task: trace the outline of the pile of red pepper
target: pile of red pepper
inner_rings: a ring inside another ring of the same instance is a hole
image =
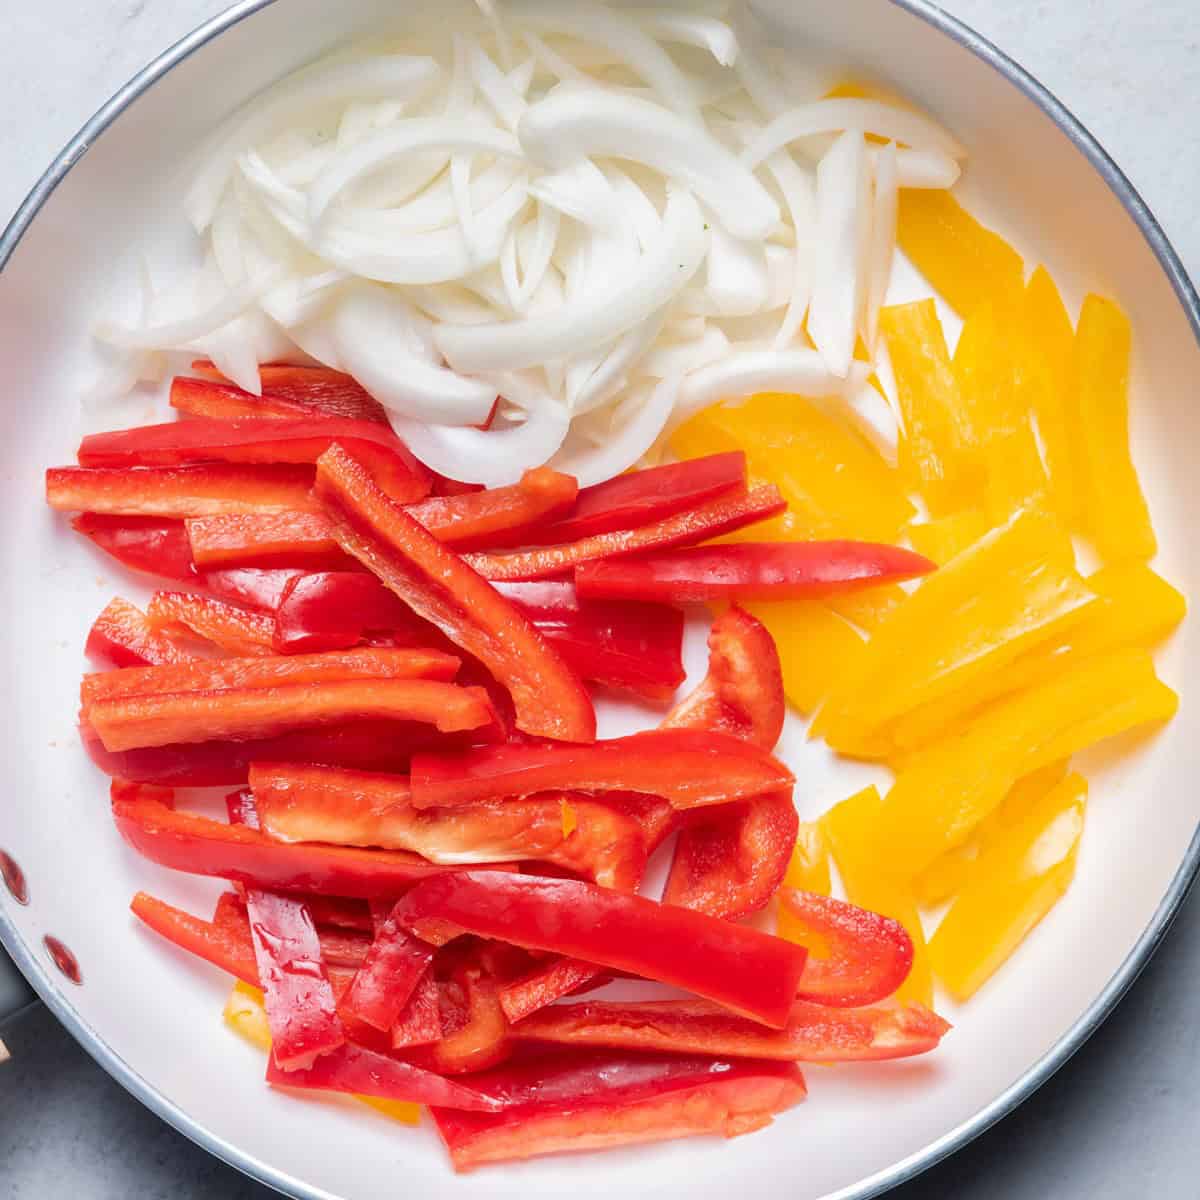
[[[47,497],[98,547],[128,567],[172,581],[143,610],[116,598],[93,624],[86,651],[109,669],[83,678],[80,729],[89,755],[112,779],[113,821],[130,846],[159,865],[231,882],[209,921],[139,893],[132,910],[162,936],[263,991],[272,1044],[268,1083],[291,1088],[341,1091],[429,1104],[457,1169],[561,1150],[758,1128],[806,1094],[797,1064],[899,1057],[932,1050],[948,1026],[922,1006],[889,999],[909,972],[913,946],[898,923],[832,899],[783,889],[803,945],[739,923],[778,894],[798,832],[791,773],[772,753],[785,717],[779,661],[769,632],[735,605],[713,621],[707,678],[645,733],[598,741],[590,683],[668,706],[682,681],[683,603],[815,593],[918,575],[931,565],[901,548],[853,543],[699,545],[784,509],[774,488],[750,487],[738,452],[631,473],[589,489],[550,469],[531,471],[515,486],[485,491],[433,477],[392,433],[378,405],[348,378],[317,368],[265,367],[261,398],[238,391],[202,365],[197,378],[176,379],[171,401],[187,420],[84,438],[76,466],[47,471]],[[623,977],[659,981],[693,998],[555,1003]],[[228,823],[174,808],[174,787],[230,787]],[[662,902],[637,895],[650,855],[678,834]]]

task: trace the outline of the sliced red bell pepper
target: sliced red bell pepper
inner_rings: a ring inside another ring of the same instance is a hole
[[[373,925],[369,905],[363,901],[346,898],[324,896],[314,894],[305,896],[316,925],[324,930],[333,928],[364,932],[369,934],[373,932]]]
[[[484,1113],[501,1111],[503,1101],[390,1056],[352,1043],[348,1044],[316,1060],[310,1068],[290,1071],[282,1070],[272,1054],[265,1077],[270,1085],[347,1093],[399,1101],[435,1105],[448,1110]]]
[[[744,491],[721,495],[694,508],[633,529],[600,534],[562,545],[506,552],[467,554],[466,562],[486,579],[510,581],[531,580],[565,575],[584,564],[615,557],[693,544],[778,515],[786,510],[787,504],[773,484]],[[623,598],[652,599],[648,596],[628,596]]]
[[[207,570],[200,578],[205,588],[218,598],[237,605],[264,612],[275,612],[290,583],[304,575],[303,570],[296,568],[290,569],[234,568]],[[186,543],[186,530],[180,527]],[[190,542],[187,550],[190,557]]]
[[[814,942],[797,992],[798,998],[826,1005],[851,1007],[872,1004],[893,994],[906,979],[913,965],[913,942],[902,924],[893,919],[826,896],[785,887],[779,891],[780,903],[786,908],[794,927],[810,934]]]
[[[512,545],[531,540],[544,523],[572,509],[579,490],[575,478],[545,467],[525,471],[519,484],[450,496],[433,496],[407,507],[408,513],[444,543],[458,548]]]
[[[332,979],[336,978],[338,998],[348,989],[354,973],[363,962],[371,943],[370,937],[356,930],[332,929],[322,926],[318,920],[318,911],[323,901],[326,906],[333,901],[348,903],[340,898],[314,896],[309,894],[293,894],[293,899],[304,904],[309,911],[318,934],[322,959]],[[250,920],[245,902],[241,896],[227,891],[220,896],[213,916],[213,923],[220,927],[240,926],[249,941],[250,937]]]
[[[148,607],[148,617],[155,628],[175,634],[191,634],[233,654],[255,656],[272,654],[274,623],[271,617],[263,613],[253,612],[217,599],[189,593],[160,591],[153,595]]]
[[[417,614],[436,625],[455,643],[479,660],[512,695],[518,728],[531,735],[586,743],[595,737],[595,712],[583,684],[527,619],[375,485],[366,466],[336,445],[318,463],[316,491],[333,523],[341,547],[370,569]]]
[[[431,967],[424,973],[409,998],[400,1016],[391,1031],[392,1045],[396,1050],[426,1045],[440,1041],[443,1035],[438,984]]]
[[[433,1116],[456,1171],[465,1172],[487,1164],[565,1151],[584,1151],[705,1134],[733,1137],[769,1125],[773,1115],[801,1101],[806,1093],[803,1076],[793,1063],[564,1050],[560,1054],[506,1065],[476,1076],[475,1087],[504,1101],[506,1109],[495,1115],[470,1114],[434,1107]]]
[[[344,1001],[346,1007],[355,1019],[387,1033],[398,1020],[418,984],[432,965],[433,948],[400,927],[390,915],[377,928],[365,961],[356,974]]]
[[[256,396],[233,385],[208,361],[198,360],[190,368],[203,378],[174,377],[171,385],[170,404],[177,410],[192,416],[228,419],[243,417],[268,417],[291,418],[306,416],[319,416],[371,421],[388,425],[386,411],[350,376],[327,368],[270,364],[259,366],[262,395]]]
[[[529,796],[499,804],[476,804],[448,810],[414,808],[407,778],[319,766],[260,762],[251,766],[250,781],[265,830],[278,839],[411,850],[433,861],[460,863],[533,860],[553,863],[589,877],[604,886],[633,891],[640,880],[646,856],[639,826],[632,817],[585,797],[569,797],[576,825],[568,834],[563,831],[563,797],[557,793]]]
[[[490,724],[495,716],[484,690],[434,680],[369,678],[248,688],[233,688],[214,693],[177,692],[97,700],[89,706],[87,718],[108,751],[210,740],[263,738],[294,729],[365,719],[411,720],[429,724],[446,733],[474,729]]]
[[[650,731],[586,745],[514,744],[484,747],[456,755],[421,754],[414,757],[411,779],[415,807],[443,807],[519,796],[555,789],[589,792],[636,792],[661,796],[679,809],[726,804],[791,787],[795,780],[787,768],[769,753],[729,735],[696,730],[677,729]]]
[[[769,1030],[706,1001],[667,1001],[590,1001],[546,1008],[513,1027],[512,1034],[516,1039],[629,1050],[812,1062],[862,1061],[908,1057],[933,1050],[951,1026],[939,1016],[917,1002],[848,1009],[797,1001],[793,1006],[785,1029]]]
[[[638,599],[680,604],[727,600],[777,600],[833,593],[921,576],[935,569],[933,562],[902,547],[850,541],[746,543],[691,547],[642,555],[635,559],[584,563],[576,569],[575,582],[581,596],[612,599]]]
[[[372,465],[391,497],[401,504],[419,500],[429,493],[431,478],[391,429],[375,422],[325,417],[299,417],[291,420],[254,417],[225,420],[198,418],[86,436],[79,446],[78,461],[85,467],[175,466],[188,463],[213,462],[264,464],[313,463],[335,443]]]
[[[192,557],[199,568],[205,571],[236,566],[285,566],[308,569],[335,568],[346,570],[350,562],[332,537],[330,524],[321,513],[294,510],[275,513],[231,514],[191,519],[185,523]]]
[[[688,910],[580,882],[472,871],[427,881],[411,890],[393,911],[397,922],[420,937],[425,926],[450,927],[531,949],[561,954],[680,987],[765,1024],[783,1028],[808,956],[803,949],[745,926],[733,925]]]
[[[260,982],[253,944],[246,930],[232,930],[227,926],[198,918],[144,892],[138,892],[131,903],[131,910],[145,924],[167,940],[254,987],[258,987]]]
[[[146,858],[168,868],[192,874],[217,877],[274,890],[367,898],[396,898],[418,880],[455,868],[438,867],[408,853],[313,845],[291,845],[274,841],[260,832],[172,809],[147,799],[119,799],[112,802],[114,820],[124,840]]]
[[[453,480],[434,472],[431,494],[437,496],[456,496],[471,493],[484,491],[486,485]]]
[[[307,655],[220,659],[178,659],[167,665],[117,672],[106,672],[84,675],[80,695],[85,710],[94,702],[116,698],[190,692],[205,693],[357,679],[428,679],[446,681],[454,678],[459,666],[459,659],[436,650],[379,648],[362,648],[356,650]]]
[[[186,583],[194,583],[197,577],[183,520],[172,518],[115,516],[101,513],[84,512],[72,520],[72,527],[108,554],[129,568]]]
[[[286,588],[275,611],[275,646],[280,653],[288,653],[345,648],[358,645],[369,631],[386,631],[418,640],[427,632],[440,636],[428,623],[419,618],[396,596],[382,585],[373,574],[355,571],[337,571],[298,575]]]
[[[46,501],[53,509],[130,517],[181,518],[206,515],[263,513],[310,509],[311,466],[266,461],[258,464],[221,463],[135,468],[121,466],[105,468],[63,467],[46,470]]]
[[[568,957],[560,957],[503,987],[500,994],[501,1006],[510,1022],[516,1023],[548,1005],[589,985],[604,981],[608,977],[603,970],[592,963]]]
[[[544,545],[561,544],[618,530],[627,530],[662,520],[680,512],[693,509],[719,496],[744,489],[746,482],[746,463],[744,451],[733,451],[623,474],[607,481],[580,490],[576,504],[569,515],[538,528],[531,542]]]
[[[284,1072],[308,1068],[321,1056],[346,1043],[346,1032],[337,1014],[337,1006],[322,957],[322,946],[310,913],[301,900],[253,887],[246,889],[247,912],[271,1036],[273,1059]],[[228,799],[230,822],[258,830],[258,821],[252,798],[238,792]]]
[[[190,661],[192,656],[155,630],[144,613],[134,605],[118,597],[113,599],[100,614],[90,629],[85,646],[85,652],[90,658],[117,668],[127,668],[157,664],[178,664]]]
[[[174,744],[109,753],[85,719],[80,726],[81,739],[90,758],[106,775],[145,783],[184,787],[237,786],[247,782],[250,763],[258,761],[321,763],[371,770],[407,770],[412,752],[445,739],[429,726],[411,722],[365,721],[329,727],[297,730],[264,739]]]

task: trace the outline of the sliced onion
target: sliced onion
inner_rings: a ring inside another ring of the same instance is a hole
[[[604,405],[626,386],[630,372],[644,361],[644,357],[662,330],[665,312],[661,310],[641,325],[625,333],[584,378],[573,387],[568,376],[567,393],[568,404],[573,415],[586,413]]]
[[[819,164],[817,172],[817,218],[813,286],[808,321],[808,333],[833,373],[844,378],[850,370],[865,290],[863,257],[869,221],[869,171],[862,133],[848,132],[841,135]]]
[[[521,261],[522,279],[518,308],[524,309],[538,289],[550,265],[561,224],[558,211],[553,208],[539,204],[532,241],[527,256],[522,251],[522,243],[518,241],[518,257]]]
[[[239,153],[267,139],[320,107],[369,98],[413,99],[431,88],[441,74],[439,66],[432,58],[404,56],[383,56],[361,61],[321,62],[287,77],[251,99],[216,137],[205,153],[206,164],[195,179],[185,199],[185,211],[198,232],[203,232],[209,225]]]
[[[956,183],[961,173],[960,165],[951,157],[936,151],[921,151],[909,149],[899,149],[897,153],[897,185],[903,188],[938,189],[949,189]],[[871,154],[877,158],[880,150],[872,147]]]
[[[664,429],[676,405],[680,389],[679,376],[671,376],[660,381],[654,386],[641,389],[644,395],[634,413],[623,425],[611,432],[602,445],[589,450],[570,450],[559,455],[554,461],[556,469],[575,476],[581,487],[591,486],[611,478],[634,466],[652,447]]]
[[[794,340],[803,323],[811,297],[815,249],[813,237],[816,220],[816,201],[814,184],[810,174],[798,165],[785,149],[770,156],[764,164],[783,194],[795,235],[792,288],[786,312],[775,339],[775,345],[786,346]]]
[[[473,38],[467,49],[467,62],[475,86],[504,125],[511,131],[515,132],[519,119],[527,107],[523,94],[518,92],[506,74],[500,70],[477,42]]]
[[[603,295],[588,296],[556,313],[496,325],[467,327],[441,326],[436,332],[438,345],[445,358],[458,370],[469,372],[531,366],[545,361],[592,350],[642,322],[667,303],[684,287],[699,267],[708,245],[701,210],[691,194],[677,191],[669,195],[659,246],[639,259],[635,271]]]
[[[427,322],[397,294],[381,287],[363,286],[348,291],[337,304],[333,321],[334,336],[343,367],[387,409],[406,418],[446,425],[477,425],[486,421],[496,398],[495,389],[480,381],[467,379],[430,360]]]
[[[660,41],[675,42],[707,50],[720,66],[729,67],[735,63],[738,55],[738,42],[732,28],[724,22],[701,14],[669,9],[650,9],[637,12],[637,22],[650,36]]]
[[[588,82],[587,76],[578,68],[557,52],[535,33],[530,30],[523,30],[522,36],[536,63],[540,64],[548,73],[555,76],[559,81]]]
[[[559,170],[542,174],[529,185],[529,194],[540,202],[584,224],[598,228],[611,229],[619,218],[613,186],[602,171],[588,158]]]
[[[780,216],[777,205],[754,175],[713,137],[661,107],[644,100],[597,90],[594,94],[575,91],[556,93],[529,107],[517,130],[522,147],[532,159],[556,170],[592,155],[621,157],[640,162],[690,187],[710,206],[731,236],[747,239],[764,238]]]
[[[654,378],[667,378],[674,375],[683,376],[721,360],[729,352],[730,342],[724,331],[717,327],[711,326],[703,330],[700,337],[691,340],[661,344],[646,354],[639,364],[639,371]]]
[[[873,200],[871,208],[871,224],[866,266],[867,285],[862,324],[862,333],[868,349],[873,353],[876,342],[879,314],[889,286],[896,242],[898,196],[896,146],[890,142],[873,160]]]
[[[770,292],[765,243],[761,241],[747,241],[733,238],[719,226],[711,228],[707,267],[706,291],[719,314],[735,316],[746,315],[760,311],[766,306]]]
[[[648,251],[658,239],[661,226],[661,222],[658,210],[642,188],[626,173],[610,165],[604,171],[606,177],[612,185],[637,235],[642,251]]]

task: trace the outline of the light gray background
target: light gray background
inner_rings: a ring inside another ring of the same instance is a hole
[[[1200,985],[1200,904],[1194,898],[1142,980],[1087,1048],[1025,1106],[963,1153],[895,1194],[896,1200],[1042,1200],[1125,1200],[1138,1194],[1158,1200],[1193,1200],[1200,1195],[1200,1023],[1193,998]],[[1200,276],[1200,51],[1200,2],[1191,0],[948,0],[944,6],[993,40],[1049,86],[1101,141],[1141,191],[1195,278]],[[157,1200],[264,1200],[269,1194],[196,1149],[137,1104],[101,1072],[47,1014],[37,1007],[0,1029],[15,1058],[0,1068],[0,1200]],[[113,91],[167,45],[225,6],[221,0],[0,0],[0,151],[0,226],[58,150]]]

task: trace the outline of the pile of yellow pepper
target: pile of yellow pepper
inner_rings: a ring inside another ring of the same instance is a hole
[[[886,586],[830,600],[747,605],[776,636],[790,704],[813,719],[809,730],[843,755],[887,764],[896,778],[886,795],[868,787],[802,827],[787,883],[828,894],[831,854],[849,900],[899,919],[913,936],[918,958],[902,994],[931,1003],[934,977],[960,1001],[975,993],[1065,892],[1073,875],[1086,806],[1087,782],[1067,767],[1069,758],[1107,737],[1171,718],[1178,698],[1156,675],[1150,649],[1183,619],[1185,598],[1147,565],[1157,545],[1129,449],[1126,420],[1131,327],[1113,302],[1089,294],[1074,327],[1051,275],[1040,267],[1028,278],[1018,252],[975,220],[945,191],[902,192],[898,231],[899,246],[964,322],[951,356],[933,299],[883,309],[879,327],[891,365],[900,434],[895,466],[848,407],[791,396],[760,395],[742,406],[708,408],[674,432],[670,446],[682,459],[733,448],[745,450],[752,475],[777,485],[790,504],[786,515],[733,538],[782,540],[839,537],[910,543],[941,566],[913,591]],[[1103,565],[1085,577],[1079,569],[1072,539],[1084,541]],[[919,913],[950,904],[927,945]]]

